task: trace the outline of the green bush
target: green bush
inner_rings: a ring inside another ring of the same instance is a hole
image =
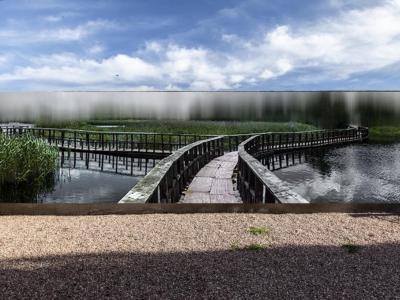
[[[0,185],[4,185],[11,184],[15,185],[28,183],[34,185],[44,184],[50,175],[51,176],[56,171],[58,162],[58,152],[57,148],[51,146],[42,140],[34,138],[28,135],[9,137],[0,134]]]

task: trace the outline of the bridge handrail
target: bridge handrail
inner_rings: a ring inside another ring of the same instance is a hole
[[[215,137],[218,135],[205,135],[178,133],[172,133],[150,132],[128,131],[119,131],[97,130],[88,130],[80,129],[60,128],[40,127],[18,126],[0,126],[1,129],[17,129],[21,128],[30,131],[38,131],[42,130],[47,131],[52,131],[67,132],[74,133],[74,132],[86,134],[86,133],[95,134],[121,135],[131,135],[129,134],[138,135],[162,135],[181,136],[185,136],[192,137],[196,136],[207,137]]]
[[[11,126],[0,126],[0,131],[7,135],[18,135],[27,133],[39,138],[46,139],[49,144],[56,145],[62,148],[67,148],[73,150],[82,150],[106,151],[110,152],[114,151],[131,152],[154,152],[158,151],[162,153],[170,153],[182,147],[197,141],[209,138],[209,136],[192,134],[136,132],[130,131],[124,132],[80,130],[52,128]]]
[[[146,132],[125,131],[125,132],[116,131],[71,129],[42,127],[20,126],[4,126],[0,126],[2,132],[13,134],[28,132],[48,140],[50,144],[58,143],[62,146],[68,141],[72,142],[75,146],[81,142],[90,143],[96,147],[105,144],[109,146],[112,139],[112,145],[123,149],[130,148],[126,145],[134,145],[143,147],[146,152],[155,148],[163,152],[170,152],[195,141],[215,137],[218,135],[202,135],[190,134],[168,133]],[[224,135],[224,144],[225,150],[229,152],[233,151],[237,151],[239,144],[254,135],[262,135],[265,133],[245,133],[241,134],[236,134]],[[348,131],[350,129],[340,129],[338,130],[314,130],[302,131],[301,134],[310,135],[316,135],[323,133]],[[294,133],[290,131],[288,132],[270,133],[272,134],[289,135]],[[117,141],[121,135],[123,140]]]
[[[224,135],[225,150],[229,151],[227,152],[237,151],[239,144],[246,140],[250,137],[257,135],[263,135],[267,133],[263,132],[261,133],[236,134],[230,135]],[[326,134],[345,132],[349,131],[354,130],[355,126],[350,128],[342,129],[333,129],[323,130],[319,129],[297,132],[292,131],[280,132],[269,132],[269,134],[277,135],[281,135],[281,136],[285,135],[300,134],[306,135],[313,134],[321,134],[325,133]],[[368,135],[368,129],[365,127],[359,127],[358,126],[359,130],[365,129],[367,133],[366,139]]]
[[[277,202],[282,203],[308,203],[308,201],[295,192],[275,175],[255,157],[247,152],[245,148],[246,144],[251,142],[261,136],[261,135],[251,137],[239,145],[238,150],[238,167],[239,171],[238,182],[238,190],[244,203],[273,203]]]
[[[208,139],[195,142],[179,149],[172,154],[162,160],[140,181],[118,202],[121,203],[174,203],[180,200],[181,194],[187,185],[199,170],[210,161],[216,157],[223,155],[224,150],[223,143],[223,136]]]
[[[207,135],[185,134],[175,133],[171,133],[149,132],[127,131],[122,132],[120,131],[97,130],[93,130],[71,129],[67,129],[61,128],[63,129],[53,128],[40,128],[37,127],[33,128],[28,128],[31,130],[50,130],[64,132],[69,132],[74,133],[72,132],[83,133],[98,134],[119,135],[131,135],[129,134],[138,135],[149,135],[147,136],[160,135],[181,136],[186,136],[190,137],[199,136],[209,136]]]
[[[151,132],[129,131],[119,131],[97,130],[90,130],[78,129],[62,128],[40,127],[32,127],[27,125],[13,126],[5,126],[1,125],[0,128],[3,129],[28,129],[34,131],[42,130],[46,130],[70,132],[90,133],[97,134],[114,134],[125,135],[129,134],[146,135],[169,135],[192,136],[199,136],[212,138],[213,137],[222,136],[227,137],[246,136],[251,137],[249,136],[262,135],[266,133],[264,132],[247,133],[231,134],[217,135],[201,134],[202,135],[179,133],[171,133]],[[325,129],[327,130],[320,129],[310,130],[298,132],[293,131],[289,131],[269,132],[269,133],[279,134],[308,133],[313,133],[333,131],[338,132],[342,131],[346,131],[354,129],[354,127],[350,128],[338,129]],[[363,127],[359,126],[358,128],[363,128],[367,129],[367,127]]]
[[[286,184],[276,176],[265,166],[257,158],[268,153],[313,147],[358,141],[362,141],[368,138],[368,128],[364,127],[351,127],[353,128],[335,130],[317,131],[310,135],[309,132],[300,132],[286,133],[267,133],[251,137],[239,145],[238,150],[239,156],[238,167],[239,171],[238,182],[238,189],[244,203],[272,203],[276,202],[285,203],[308,203],[308,201],[296,193]],[[280,136],[277,140],[273,137]],[[282,136],[287,138],[283,140]]]

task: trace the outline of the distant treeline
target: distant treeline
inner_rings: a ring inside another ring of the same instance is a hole
[[[376,92],[366,92],[352,93],[353,95],[349,98],[349,93],[343,92],[309,92],[305,93],[299,92],[285,93],[279,97],[273,96],[266,92],[262,103],[250,102],[236,103],[236,106],[229,105],[226,101],[215,101],[204,115],[201,103],[197,103],[192,107],[190,118],[204,120],[250,120],[267,121],[288,122],[290,121],[311,124],[323,128],[341,128],[346,127],[351,124],[355,125],[370,126],[391,125],[400,126],[400,93],[393,93],[393,97],[387,98],[387,94]]]
[[[351,124],[369,126],[396,125],[400,127],[400,92],[54,92],[50,93],[0,93],[0,121],[53,121],[107,119],[165,119],[188,120],[225,120],[262,121],[297,122],[306,123],[325,128],[336,128],[345,127]]]

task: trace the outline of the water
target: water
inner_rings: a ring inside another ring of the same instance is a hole
[[[123,128],[127,126],[124,125],[97,125],[94,127],[103,129],[112,128],[116,128],[121,127]]]
[[[122,157],[85,153],[60,152],[59,163],[60,167],[54,177],[50,178],[47,187],[36,187],[29,185],[9,190],[0,189],[0,202],[28,202],[51,203],[86,203],[117,202],[142,178],[146,175],[157,162],[157,160],[148,160],[136,158]]]
[[[38,197],[38,202],[47,203],[89,203],[112,202],[117,202],[138,182],[139,178],[137,177],[124,176],[89,170],[61,168],[59,172],[57,181],[52,192],[43,194]]]
[[[274,174],[291,185],[296,192],[312,202],[400,202],[400,143],[394,144],[356,144],[347,146],[298,152],[282,155],[280,160],[275,156],[275,163],[270,165],[270,169],[275,168]]]

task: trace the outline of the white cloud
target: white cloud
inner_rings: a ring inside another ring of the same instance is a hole
[[[344,79],[356,73],[372,71],[400,62],[400,0],[390,0],[379,6],[343,12],[334,17],[324,19],[310,26],[295,28],[285,25],[279,26],[265,33],[264,37],[250,42],[246,40],[229,39],[237,50],[233,63],[238,73],[242,67],[242,72],[250,76],[259,71],[260,79],[268,79],[284,75],[293,70],[312,68],[316,76],[308,76],[309,80],[317,81],[325,78],[334,79]]]
[[[68,18],[73,18],[81,15],[82,13],[83,12],[73,11],[63,11],[59,13],[52,15],[47,15],[40,17],[45,21],[51,23],[56,23]]]
[[[8,62],[8,58],[9,57],[5,56],[0,55],[0,65],[3,65],[7,63]]]
[[[150,41],[152,42],[147,42],[145,46],[145,51],[150,52],[160,53],[163,49],[162,45],[159,43],[155,41]]]
[[[54,43],[57,42],[67,42],[80,40],[103,30],[117,29],[118,25],[107,20],[95,20],[93,21],[89,21],[74,27],[59,27],[48,29],[44,29],[37,31],[32,31],[28,29],[24,30],[20,29],[19,30],[13,29],[0,29],[0,37],[3,45],[17,45],[29,43],[46,42]]]
[[[49,15],[50,16],[46,16],[45,15],[44,20],[51,23],[55,23],[61,21],[62,19],[62,17],[61,16]]]
[[[82,60],[69,54],[38,58],[36,63],[40,66],[18,68],[12,73],[0,75],[0,81],[28,80],[54,82],[58,83],[86,85],[100,84],[109,82],[116,85],[131,82],[139,83],[145,80],[157,78],[158,74],[156,68],[138,58],[132,57],[125,55],[119,55],[99,61],[91,60]]]
[[[94,21],[90,21],[85,23],[86,24],[79,25],[73,28],[60,28],[48,30],[45,30],[35,35],[40,41],[76,41],[86,37],[97,32],[101,30],[106,29],[116,28],[115,24],[109,21],[103,20],[98,20]]]
[[[267,31],[256,39],[247,40],[231,34],[222,35],[222,39],[230,48],[219,51],[203,47],[186,47],[154,41],[148,41],[143,49],[131,55],[120,54],[103,60],[82,59],[70,54],[62,54],[36,58],[29,67],[18,67],[8,73],[0,74],[0,81],[24,80],[47,81],[51,84],[85,87],[91,86],[113,86],[117,89],[122,86],[141,87],[163,89],[177,89],[216,90],[238,88],[267,82],[264,86],[268,85],[268,80],[279,78],[297,70],[302,70],[302,75],[293,79],[302,82],[316,82],[327,79],[332,80],[347,79],[355,74],[381,69],[400,62],[400,0],[388,0],[378,6],[340,12],[335,16],[323,19],[318,22],[294,28],[289,25],[280,25]],[[52,39],[69,40],[79,39],[92,32],[113,25],[99,21],[79,26],[70,30],[58,31],[48,34]],[[87,52],[94,54],[101,50],[94,47]]]
[[[88,53],[92,55],[96,55],[101,53],[105,50],[104,47],[98,44],[93,46],[88,49],[87,50]]]

